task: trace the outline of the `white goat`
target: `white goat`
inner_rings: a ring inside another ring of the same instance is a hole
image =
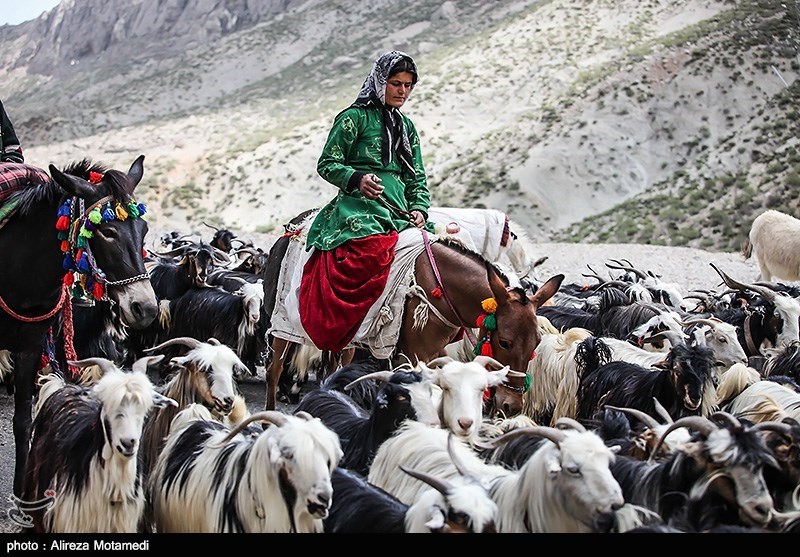
[[[158,393],[145,373],[147,358],[137,360],[132,372],[125,372],[108,360],[99,357],[69,363],[78,367],[99,366],[104,375],[91,387],[65,383],[60,375],[50,374],[42,378],[33,429],[32,441],[20,503],[43,502],[37,509],[29,511],[30,526],[37,532],[65,533],[135,533],[145,505],[145,500],[137,455],[145,417],[153,408],[177,405],[175,401]]]
[[[497,531],[501,533],[535,532],[568,533],[591,532],[596,519],[609,516],[622,506],[624,502],[619,484],[611,474],[609,467],[618,448],[608,448],[597,434],[583,430],[533,427],[516,429],[490,442],[495,445],[521,435],[538,435],[546,439],[518,470],[486,462],[462,440],[457,440],[453,449],[465,471],[488,485],[490,494],[498,506]],[[368,481],[391,493],[407,504],[412,504],[427,486],[420,481],[398,472],[400,466],[429,474],[434,477],[451,480],[461,475],[447,449],[448,431],[407,420],[394,436],[383,443],[377,452],[368,476]]]
[[[220,423],[212,420],[191,418],[208,411],[196,404],[176,415],[166,444],[148,481],[148,493],[153,506],[156,532],[184,532],[213,533],[232,532],[255,533],[314,533],[323,531],[323,521],[328,515],[333,493],[330,475],[343,455],[338,436],[320,421],[303,412],[292,415],[271,411],[256,413],[230,431]],[[248,425],[257,419],[271,424],[265,429]]]
[[[768,282],[775,278],[791,281],[800,281],[800,220],[790,215],[774,210],[766,210],[754,219],[747,239],[743,247],[743,254],[746,259],[754,254],[758,262],[761,280]]]

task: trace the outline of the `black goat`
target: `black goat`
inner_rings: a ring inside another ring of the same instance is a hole
[[[713,381],[715,355],[709,347],[695,344],[674,344],[663,361],[649,368],[626,361],[609,361],[610,353],[604,341],[597,337],[587,337],[578,347],[576,354],[578,365],[579,385],[577,393],[577,409],[576,418],[583,421],[591,420],[596,411],[607,404],[619,407],[638,409],[652,416],[657,414],[654,398],[674,417],[699,414],[708,415],[716,400],[716,393]]]
[[[707,531],[722,524],[764,527],[771,521],[774,510],[773,502],[764,480],[763,471],[766,466],[777,467],[777,463],[764,442],[762,431],[782,424],[759,424],[754,426],[748,422],[738,420],[729,414],[718,412],[707,418],[699,416],[684,417],[671,424],[662,435],[662,440],[673,430],[684,427],[694,430],[691,440],[657,461],[646,461],[621,455],[610,465],[612,473],[622,488],[626,502],[645,507],[658,513],[667,524],[674,519],[689,520],[696,531]]]
[[[326,426],[338,434],[343,453],[340,466],[364,475],[368,473],[369,467],[379,446],[395,432],[402,422],[408,419],[418,419],[414,404],[414,400],[427,397],[427,404],[433,406],[429,382],[423,383],[423,375],[418,371],[387,371],[383,383],[377,391],[369,413],[357,404],[347,395],[336,390],[321,388],[310,391],[300,401],[294,412],[303,411],[320,419]]]

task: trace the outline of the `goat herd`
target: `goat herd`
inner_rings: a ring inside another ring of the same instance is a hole
[[[624,259],[607,261],[608,279],[592,271],[593,285],[566,283],[536,312],[541,339],[526,370],[513,370],[487,355],[474,356],[469,334],[453,341],[441,356],[429,362],[391,363],[356,354],[351,363],[327,368],[325,355],[307,347],[294,347],[293,368],[286,370],[281,392],[295,410],[250,412],[238,383],[269,362],[267,331],[271,303],[263,282],[271,252],[240,241],[230,231],[217,228],[210,242],[176,234],[164,235],[161,249],[151,253],[146,267],[159,302],[159,316],[147,329],[120,327],[113,303],[73,306],[75,366],[82,371],[80,383],[44,369],[38,382],[31,445],[24,477],[16,484],[9,517],[22,533],[274,532],[279,533],[549,533],[794,532],[800,530],[800,288],[778,282],[744,282],[715,267],[725,287],[717,291],[670,283]],[[497,264],[516,287],[535,292],[538,284],[530,279],[531,262],[518,277],[513,264],[498,258]],[[303,384],[316,372],[317,384]]]

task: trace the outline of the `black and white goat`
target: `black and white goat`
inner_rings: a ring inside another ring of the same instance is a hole
[[[459,464],[457,455],[452,452],[453,442],[452,433],[448,440],[448,449],[457,467],[462,473],[462,478],[455,481],[443,480],[422,472],[407,469],[401,466],[401,470],[429,486],[412,504],[406,504],[390,493],[369,483],[364,476],[356,472],[339,467],[331,474],[334,493],[330,514],[324,521],[325,533],[494,533],[497,513],[497,507],[484,486],[463,471]]]
[[[676,428],[690,427],[695,433],[689,442],[677,445],[676,449],[657,460],[641,460],[620,455],[610,468],[622,488],[626,502],[642,506],[658,512],[667,524],[674,517],[685,519],[688,515],[698,530],[725,523],[764,526],[771,521],[774,510],[773,501],[765,483],[763,472],[765,466],[778,467],[762,436],[763,429],[786,426],[767,424],[749,425],[724,412],[718,412],[709,417],[689,416],[677,420],[664,431],[664,437]],[[660,454],[657,445],[653,454]]]
[[[149,358],[137,361],[132,372],[124,371],[108,360],[101,358],[91,358],[70,363],[78,367],[99,366],[103,376],[91,387],[65,383],[61,376],[53,374],[42,377],[33,426],[32,442],[27,464],[20,503],[25,505],[32,530],[39,533],[135,533],[145,505],[144,487],[137,457],[145,418],[152,409],[176,405],[175,401],[158,393],[144,371]]]
[[[200,411],[209,414],[203,406],[193,405],[178,414],[148,482],[148,494],[153,507],[156,532],[234,533],[323,533],[323,520],[328,516],[333,494],[331,474],[341,458],[342,452],[338,437],[318,419],[304,413],[288,415],[275,411],[255,413],[231,430],[219,422],[208,419],[184,419],[183,414]],[[249,424],[259,420],[270,424],[264,429]]]
[[[695,343],[683,344],[676,342],[661,362],[646,367],[638,364],[625,361],[611,361],[611,350],[602,338],[590,337],[580,343],[576,356],[580,359],[578,374],[580,381],[577,392],[577,410],[575,418],[582,421],[589,421],[596,411],[606,404],[618,407],[634,408],[655,416],[654,398],[658,400],[674,418],[689,415],[709,415],[716,407],[716,392],[714,382],[714,355],[710,348]]]
[[[591,432],[574,429],[566,430],[538,426],[530,428],[518,428],[489,442],[493,444],[502,443],[517,435],[537,435],[548,440],[517,470],[485,462],[464,440],[458,439],[453,448],[467,473],[487,484],[490,493],[498,508],[497,531],[501,533],[528,532],[571,533],[592,532],[609,525],[615,511],[624,504],[620,487],[610,473],[609,465],[615,458],[614,451],[605,445],[600,437]],[[410,505],[419,496],[425,484],[397,472],[399,466],[426,473],[438,478],[453,479],[461,475],[447,449],[448,431],[407,420],[395,435],[380,445],[367,479]]]

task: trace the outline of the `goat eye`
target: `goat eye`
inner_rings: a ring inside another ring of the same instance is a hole
[[[581,472],[580,468],[576,465],[570,465],[572,466],[567,466],[566,469],[568,473],[573,475],[580,476]]]
[[[448,514],[448,521],[455,524],[462,525],[468,525],[469,522],[466,514],[458,512],[450,511]]]

